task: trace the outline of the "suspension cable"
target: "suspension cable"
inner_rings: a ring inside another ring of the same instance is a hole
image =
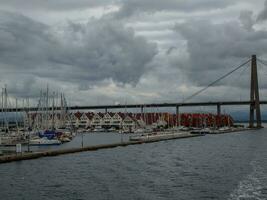
[[[257,62],[258,61],[262,64],[266,66],[267,66],[267,61],[266,63],[262,60],[257,58]]]
[[[250,58],[249,60],[243,63],[229,72],[224,75],[216,80],[212,82],[207,86],[194,93],[190,96],[186,98],[183,102],[183,103],[193,98],[215,84],[228,76],[239,69],[247,64],[252,60]]]

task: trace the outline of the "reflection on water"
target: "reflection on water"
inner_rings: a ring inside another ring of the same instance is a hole
[[[164,141],[155,143],[101,150],[92,152],[86,152],[54,157],[47,157],[39,159],[4,164],[0,165],[0,193],[1,199],[88,199],[152,199],[197,199],[267,199],[267,147],[267,136],[266,129],[240,133],[216,135],[179,140]],[[120,142],[120,135],[101,134],[85,136],[86,145],[98,143]],[[66,145],[79,145],[81,141],[78,136],[73,142]]]

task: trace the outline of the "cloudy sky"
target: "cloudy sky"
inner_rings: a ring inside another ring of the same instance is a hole
[[[249,59],[251,54],[255,54],[263,60],[267,60],[267,1],[261,0],[150,0],[7,0],[0,0],[0,84],[3,88],[6,83],[11,97],[15,96],[21,99],[27,97],[33,98],[38,96],[40,90],[45,88],[47,84],[55,91],[64,92],[71,105],[84,105],[126,103],[167,102],[181,102],[193,93]],[[227,79],[219,83],[191,101],[218,100],[248,100],[249,94],[249,66],[247,65]],[[262,99],[267,95],[267,67],[259,66],[259,74]]]

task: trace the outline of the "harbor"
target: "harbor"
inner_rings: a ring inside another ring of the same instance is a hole
[[[250,131],[254,129],[242,128],[235,128],[237,129],[219,130],[207,132],[196,132],[196,130],[190,132],[184,131],[171,131],[137,134],[122,134],[106,132],[98,133],[91,133],[83,134],[85,133],[78,134],[74,140],[68,143],[64,146],[64,144],[55,146],[51,145],[32,146],[31,151],[27,151],[27,146],[24,145],[25,151],[16,152],[17,150],[15,146],[6,146],[5,154],[0,155],[0,163],[4,163],[16,161],[36,159],[38,158],[63,155],[88,151],[94,151],[104,149],[109,149],[119,147],[124,147],[132,145],[138,145],[142,144],[158,142],[162,141],[182,139],[198,137],[202,137],[208,134],[240,133],[244,131]]]
[[[48,85],[46,89],[40,91],[35,111],[31,111],[29,99],[22,102],[25,110],[18,111],[19,104],[17,99],[9,95],[7,85],[2,90],[2,102],[0,142],[1,155],[12,154],[12,151],[18,153],[38,153],[33,155],[39,155],[38,149],[41,147],[48,148],[57,151],[61,146],[68,147],[65,143],[70,143],[78,136],[82,137],[81,147],[84,148],[84,135],[95,133],[100,134],[115,134],[122,139],[126,134],[128,138],[125,142],[131,142],[139,137],[141,141],[146,142],[170,139],[177,139],[185,137],[192,137],[196,135],[214,134],[236,130],[244,130],[243,126],[237,128],[233,119],[229,114],[199,113],[186,113],[160,112],[156,110],[142,108],[141,112],[132,112],[127,110],[115,112],[79,111],[68,110],[68,105],[67,100],[64,94],[50,91]],[[10,111],[11,106],[15,106],[15,112]],[[73,146],[69,145],[73,148],[80,148],[80,145]],[[106,143],[112,145],[112,140]]]
[[[68,110],[67,100],[63,94],[58,94],[52,91],[47,88],[41,91],[36,110],[30,111],[30,104],[28,100],[24,105],[25,109],[19,112],[10,112],[8,102],[10,102],[7,87],[2,89],[2,115],[0,139],[0,163],[33,159],[50,156],[54,156],[87,151],[93,151],[118,147],[143,144],[163,141],[197,137],[200,136],[247,131],[252,129],[244,126],[235,124],[233,119],[229,114],[213,113],[182,113],[160,112],[142,108],[141,112],[131,112],[127,110],[115,112],[78,111],[72,111]],[[97,142],[92,142],[94,137],[99,138]],[[18,103],[16,99],[14,107],[18,108]],[[103,138],[109,138],[109,140],[103,140]]]
[[[131,112],[127,110],[115,112],[108,112],[106,109],[104,112],[90,111],[76,111],[68,110],[67,100],[63,94],[58,94],[52,91],[47,88],[41,91],[36,110],[31,112],[29,100],[24,106],[26,108],[22,111],[10,112],[8,102],[10,102],[7,87],[2,89],[2,115],[0,139],[0,163],[27,160],[76,153],[136,145],[172,140],[176,140],[188,138],[192,138],[209,135],[215,135],[227,133],[238,133],[253,130],[242,125],[235,124],[234,119],[228,114],[222,113],[218,110],[217,114],[211,113],[188,113],[172,112],[161,112],[151,109],[146,109],[142,108],[141,112]],[[18,103],[16,99],[14,107],[18,108]]]
[[[91,146],[87,146],[78,148],[72,148],[53,150],[46,150],[38,152],[30,152],[13,154],[5,156],[0,156],[0,163],[3,163],[15,161],[27,160],[50,156],[55,156],[74,153],[82,152],[87,151],[94,151],[102,149],[109,149],[119,147],[125,147],[131,145],[138,145],[148,143],[158,142],[168,140],[189,138],[201,136],[203,135],[201,135],[186,133],[175,134],[175,133],[171,134],[167,133],[169,134],[163,134],[151,136],[147,136],[143,140],[142,136],[140,139],[134,141],[132,140],[123,142],[108,144],[104,144]]]

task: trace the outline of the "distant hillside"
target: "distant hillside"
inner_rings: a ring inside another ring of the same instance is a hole
[[[248,122],[249,120],[249,112],[247,111],[238,111],[236,112],[231,112],[230,114],[234,119],[237,122]],[[266,112],[262,112],[262,120],[265,122],[267,122],[267,114]]]

